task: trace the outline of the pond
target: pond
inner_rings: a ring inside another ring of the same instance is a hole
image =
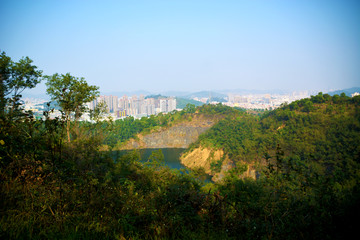
[[[164,161],[166,166],[173,169],[183,170],[181,169],[187,170],[186,166],[185,166],[180,162],[180,158],[181,154],[186,150],[182,148],[161,148],[161,150],[164,156]],[[152,152],[160,149],[139,149],[140,156],[141,158],[141,162],[146,162],[149,158]],[[124,155],[134,150],[123,150],[121,151],[115,151],[114,150],[113,155],[114,161],[123,155]],[[212,176],[205,174],[200,178],[206,182],[212,182],[211,179]]]
[[[182,163],[181,165],[180,158],[179,160],[181,153],[186,149],[180,148],[162,148],[161,150],[164,156],[165,165],[171,168],[178,169],[178,170],[182,169],[186,169],[186,168]],[[140,149],[139,152],[140,152],[141,160],[142,162],[146,162],[149,158],[152,152],[157,150],[159,149]],[[116,159],[123,155],[132,151],[133,150],[124,150],[120,151],[117,151],[113,152],[114,159]]]

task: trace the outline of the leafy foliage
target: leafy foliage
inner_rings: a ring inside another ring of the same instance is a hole
[[[80,78],[80,79],[70,75],[69,73],[60,75],[57,73],[51,76],[44,76],[47,80],[46,84],[47,86],[47,92],[51,97],[52,100],[57,102],[61,108],[64,114],[65,118],[67,122],[67,133],[69,143],[70,141],[70,120],[71,114],[75,114],[74,115],[75,122],[82,114],[86,110],[85,103],[89,102],[95,99],[99,94],[98,88],[100,87],[88,85],[84,78]]]
[[[0,114],[4,114],[5,108],[7,104],[12,104],[11,111],[20,108],[20,100],[22,91],[27,88],[33,88],[41,81],[42,71],[37,69],[37,67],[31,64],[33,61],[28,57],[24,57],[17,62],[13,62],[10,57],[7,56],[5,52],[0,52]],[[8,96],[11,95],[11,97]]]

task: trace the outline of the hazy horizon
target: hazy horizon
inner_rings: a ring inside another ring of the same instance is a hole
[[[351,0],[287,1],[283,0],[269,1],[100,1],[8,1],[0,0],[0,8],[2,9],[0,30],[2,34],[0,41],[0,50],[5,52],[16,62],[23,56],[29,56],[44,74],[65,73],[69,72],[76,77],[84,77],[89,84],[100,86],[101,93],[114,92],[132,92],[140,90],[156,93],[171,91],[189,92],[206,91],[220,91],[228,89],[241,89],[297,91],[306,90],[334,90],[358,87],[360,82],[360,2]],[[43,82],[33,93],[45,93],[45,87]]]

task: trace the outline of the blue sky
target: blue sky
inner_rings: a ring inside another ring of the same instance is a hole
[[[64,73],[70,72],[73,76],[84,77],[91,84],[100,86],[101,92],[146,90],[154,93],[169,90],[186,91],[237,89],[328,90],[360,86],[360,0],[253,0],[243,1],[217,0],[171,0],[85,1],[55,0],[34,1],[0,0],[0,48],[16,61],[23,56],[29,56],[45,74]],[[43,84],[36,91],[45,91]]]

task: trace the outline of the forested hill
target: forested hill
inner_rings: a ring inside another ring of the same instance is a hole
[[[358,232],[360,209],[360,169],[359,165],[360,97],[319,95],[292,103],[274,111],[258,116],[220,105],[206,105],[196,108],[189,104],[183,111],[136,120],[132,118],[119,121],[99,121],[100,108],[90,114],[96,123],[81,123],[77,120],[85,110],[84,104],[98,97],[97,87],[88,85],[84,79],[66,74],[55,74],[46,77],[47,92],[58,102],[63,114],[60,118],[51,119],[51,109],[45,111],[43,120],[35,118],[31,111],[25,111],[20,100],[22,90],[35,87],[40,81],[42,74],[27,56],[16,63],[2,51],[0,60],[0,239],[351,239]],[[156,151],[145,161],[140,161],[140,155],[135,151],[114,160],[111,152],[104,149],[120,144],[139,133],[155,131],[159,128],[168,128],[198,115],[216,117],[219,121],[193,144],[189,152],[203,147],[209,154],[209,161],[220,155],[219,160],[211,162],[211,171],[223,170],[222,160],[233,161],[232,168],[223,176],[221,181],[210,183],[201,180],[201,171],[178,171],[165,166],[162,151]],[[251,165],[259,171],[256,179],[245,178],[241,175],[253,162],[264,162]]]
[[[293,102],[288,105],[284,104],[281,108],[266,113],[261,117],[241,112],[221,120],[208,131],[200,136],[198,140],[192,144],[184,155],[184,158],[197,149],[206,148],[215,152],[221,150],[224,154],[219,158],[209,158],[211,169],[210,173],[214,174],[220,171],[222,163],[227,158],[231,160],[233,165],[244,171],[244,164],[252,167],[255,163],[276,165],[279,160],[293,164],[302,164],[306,162],[316,162],[336,171],[337,166],[345,164],[349,171],[357,171],[348,166],[355,166],[359,163],[360,149],[360,97],[349,98],[345,94],[332,96],[320,93],[310,98]],[[342,171],[344,166],[339,166]]]

